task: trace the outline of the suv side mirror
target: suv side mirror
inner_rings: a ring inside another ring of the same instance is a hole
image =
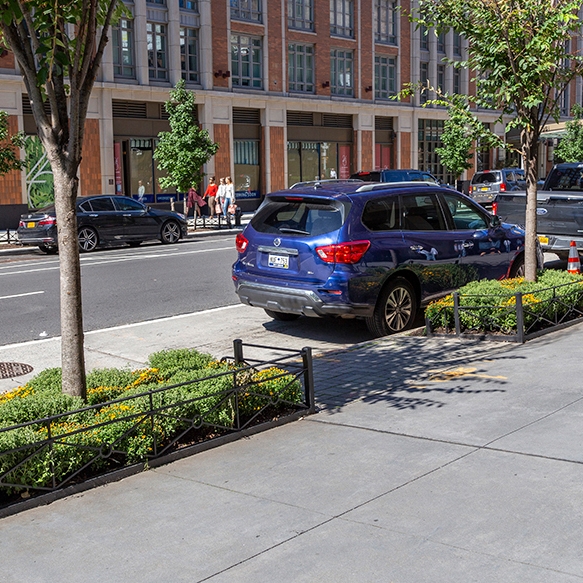
[[[501,224],[501,220],[499,216],[497,215],[492,215],[490,222],[490,226],[493,228],[499,227]]]

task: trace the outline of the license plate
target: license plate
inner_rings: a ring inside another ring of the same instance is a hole
[[[489,189],[489,187],[481,187],[481,189],[479,190],[484,191],[488,191]]]
[[[269,254],[268,259],[268,266],[271,267],[281,269],[289,269],[289,256],[285,255],[275,255]]]
[[[549,242],[549,238],[545,236],[538,236],[539,242],[542,244],[548,244]]]
[[[27,222],[26,227],[30,229],[34,228],[36,227],[36,223],[34,222]]]

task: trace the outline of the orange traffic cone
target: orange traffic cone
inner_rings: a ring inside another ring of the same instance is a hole
[[[568,259],[567,270],[570,273],[577,274],[581,274],[581,265],[579,255],[575,241],[571,241],[570,246]]]

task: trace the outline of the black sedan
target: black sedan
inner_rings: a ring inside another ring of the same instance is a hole
[[[183,214],[170,211],[152,208],[125,196],[97,195],[77,198],[77,216],[79,247],[81,252],[91,251],[100,246],[122,243],[127,243],[131,246],[139,246],[144,240],[157,239],[166,244],[175,243],[187,234],[187,221]],[[20,243],[24,245],[37,245],[44,253],[56,253],[58,249],[55,206],[51,205],[41,209],[22,215],[17,232]]]

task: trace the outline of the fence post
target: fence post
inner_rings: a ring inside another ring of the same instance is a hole
[[[517,339],[519,343],[525,343],[524,334],[524,316],[522,300],[522,294],[523,293],[519,292],[515,294],[516,313],[517,319]]]
[[[426,336],[428,337],[432,337],[433,335],[433,331],[431,325],[431,320],[426,315],[425,320]]]
[[[456,336],[461,336],[461,329],[459,309],[459,293],[455,291],[453,295],[454,303],[454,314],[455,330]]]
[[[236,365],[244,364],[243,347],[243,341],[240,339],[235,339],[233,342],[233,346],[234,360]]]
[[[150,390],[149,395],[149,399],[150,415],[152,435],[153,444],[152,445],[153,456],[156,457],[157,455],[157,442],[155,428],[155,422],[153,408],[153,400],[152,393]]]
[[[308,413],[316,413],[313,369],[312,351],[310,347],[303,347],[301,351],[304,373],[305,401],[308,406]]]

